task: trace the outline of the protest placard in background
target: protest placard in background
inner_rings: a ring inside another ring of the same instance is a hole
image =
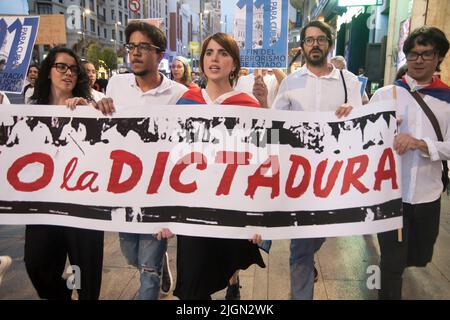
[[[40,15],[39,27],[36,42],[35,44],[40,45],[52,45],[65,44],[67,43],[65,18],[64,15],[58,14],[53,15]]]
[[[28,68],[32,55],[33,48],[38,30],[39,21],[39,17],[35,16],[0,16],[0,90],[9,93],[21,93],[25,85],[25,81]]]
[[[247,68],[287,68],[288,46],[288,9],[289,5],[288,0],[240,0],[236,2],[236,9],[233,24],[233,33],[241,53],[241,66]]]

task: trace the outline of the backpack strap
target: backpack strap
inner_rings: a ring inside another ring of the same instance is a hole
[[[346,83],[344,77],[343,72],[344,71],[340,70],[339,69],[341,77],[344,89],[345,96],[345,100],[344,103],[346,104],[348,101],[348,96]]]

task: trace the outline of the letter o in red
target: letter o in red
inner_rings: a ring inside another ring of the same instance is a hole
[[[48,154],[42,153],[31,153],[20,158],[16,160],[8,170],[7,175],[7,179],[11,186],[16,190],[26,192],[31,192],[39,190],[47,186],[50,182],[52,178],[54,170],[54,164],[52,158]],[[22,182],[19,178],[19,173],[28,165],[32,164],[35,163],[41,163],[44,167],[42,176],[34,181],[30,182]]]

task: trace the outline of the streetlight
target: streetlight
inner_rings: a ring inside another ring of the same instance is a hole
[[[224,29],[224,33],[228,33],[227,30],[227,15],[223,16],[225,17],[224,21],[219,22],[222,24],[224,24],[225,28]]]
[[[204,10],[204,11],[199,13],[200,17],[200,24],[199,22],[200,27],[200,31],[199,35],[200,39],[199,38],[200,46],[203,41],[203,36],[202,38],[203,30],[203,15],[205,15],[209,14],[209,10]]]
[[[220,22],[221,26],[221,29],[223,26],[223,31],[221,32],[227,33],[227,22],[226,20],[224,21],[221,20]]]
[[[87,30],[87,23],[86,18],[89,14],[90,16],[91,10],[89,9],[83,8],[82,13],[82,29],[81,33],[80,31],[77,33],[82,35],[82,45],[81,54],[84,58],[85,44],[85,34]]]
[[[117,39],[119,34],[118,30],[118,26],[122,25],[120,21],[116,21],[118,22],[115,22],[115,34],[114,45],[116,55],[117,53]],[[113,40],[112,38],[111,40]]]

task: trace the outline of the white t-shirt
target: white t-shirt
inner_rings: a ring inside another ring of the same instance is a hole
[[[94,89],[91,89],[91,94],[94,101],[96,102],[100,100],[105,97],[105,94],[101,92]]]
[[[31,103],[31,98],[34,93],[34,87],[29,87],[25,92],[24,99],[24,103],[27,104],[31,104],[32,102]]]
[[[319,77],[310,72],[305,64],[304,66],[288,76],[282,81],[275,100],[272,107],[276,109],[286,110],[307,111],[334,111],[340,106],[345,103],[345,92],[343,82],[339,70],[333,67],[332,71],[327,75]],[[362,100],[360,92],[360,84],[356,76],[347,70],[342,70],[347,90],[347,103],[353,107],[357,107],[362,106]]]
[[[263,79],[267,87],[268,91],[267,101],[269,108],[271,108],[276,97],[278,91],[279,85],[275,75],[266,74]],[[241,76],[238,81],[234,89],[237,91],[242,91],[251,95],[254,97],[252,91],[253,93],[254,79],[254,74],[248,74],[250,75]]]
[[[161,74],[163,80],[159,86],[146,92],[142,91],[137,84],[134,74],[119,74],[112,77],[109,81],[106,90],[106,96],[112,98],[116,108],[143,106],[149,106],[157,104],[164,105],[176,104],[176,102],[188,88],[171,80]]]

